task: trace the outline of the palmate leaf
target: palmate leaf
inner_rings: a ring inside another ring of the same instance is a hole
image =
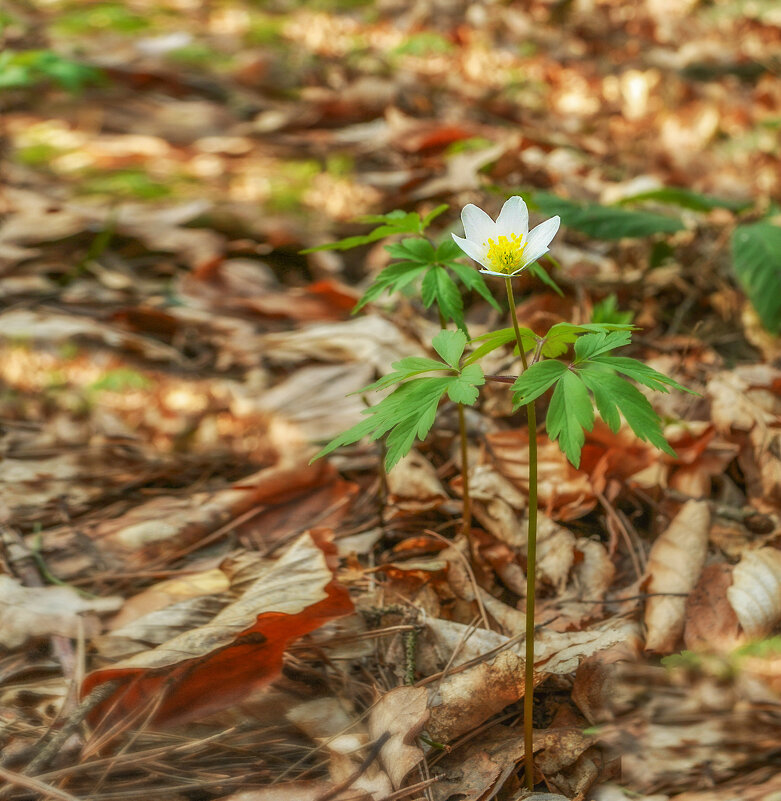
[[[432,341],[434,349],[448,365],[457,370],[467,341],[466,335],[460,330],[455,331],[444,329],[437,334]]]
[[[633,379],[639,383],[656,391],[669,392],[669,387],[692,394],[698,394],[683,386],[671,378],[651,368],[638,360],[627,357],[603,355],[594,358],[593,362],[606,366]]]
[[[453,402],[471,405],[478,399],[478,387],[486,381],[479,364],[460,368],[459,363],[467,340],[462,331],[445,331],[439,333],[434,341],[435,349],[448,363],[422,357],[408,357],[393,364],[395,371],[362,390],[382,389],[399,382],[396,389],[376,405],[365,410],[366,418],[328,443],[312,460],[321,458],[339,447],[353,443],[367,436],[374,440],[386,436],[386,450],[385,469],[389,472],[399,460],[408,453],[416,439],[424,439],[433,424],[439,402],[446,392]],[[451,375],[422,376],[421,373],[447,371]]]
[[[466,288],[476,292],[496,310],[501,312],[501,308],[488,287],[481,273],[472,267],[461,262],[449,260],[443,260],[443,264],[456,275]],[[455,242],[450,243],[455,246]]]
[[[358,394],[370,391],[377,391],[412,378],[427,372],[452,369],[448,364],[424,357],[408,357],[392,364],[393,372],[353,394]]]
[[[634,326],[626,324],[607,324],[593,323],[578,325],[567,323],[557,323],[551,327],[543,339],[541,354],[547,358],[554,358],[563,354],[567,349],[569,345],[577,341],[581,334],[588,333],[607,333],[613,331],[632,331]]]
[[[541,395],[562,377],[569,368],[562,362],[549,359],[531,365],[515,382],[512,387],[514,394],[512,406],[516,409],[533,401]]]
[[[513,386],[515,407],[532,402],[555,384],[547,414],[546,425],[551,440],[558,440],[561,449],[573,465],[579,466],[581,450],[585,441],[585,432],[593,428],[594,414],[590,391],[600,415],[613,432],[619,431],[622,415],[637,437],[674,456],[674,452],[663,436],[661,420],[647,399],[627,378],[632,379],[652,389],[667,392],[672,388],[692,392],[672,379],[634,359],[609,355],[612,349],[628,344],[631,335],[630,326],[610,326],[594,325],[578,327],[560,323],[559,331],[546,337],[546,344],[553,343],[555,351],[561,345],[566,346],[572,335],[578,336],[574,345],[575,359],[570,365],[551,359],[535,363],[518,378]]]
[[[586,387],[578,375],[566,368],[555,388],[546,417],[546,426],[549,437],[554,441],[558,440],[560,448],[574,466],[579,468],[581,451],[585,440],[584,430],[592,431],[594,421],[594,414],[592,402]]]
[[[676,456],[675,452],[663,436],[661,425],[661,420],[646,397],[635,387],[625,380],[600,365],[588,365],[580,372],[580,376],[585,385],[593,392],[600,415],[615,434],[620,426],[619,410],[633,431],[641,440],[649,442],[669,455]]]
[[[429,268],[423,279],[421,287],[421,295],[424,306],[428,309],[435,300],[439,309],[445,318],[454,321],[460,330],[466,329],[463,313],[463,301],[458,287],[443,267],[435,265]]]
[[[611,332],[600,332],[588,334],[579,337],[574,345],[575,359],[574,364],[592,359],[619,347],[627,345],[631,342],[631,331],[613,331]]]
[[[300,251],[304,254],[320,251],[333,250],[347,250],[377,241],[390,236],[408,234],[422,234],[434,218],[446,210],[448,206],[444,204],[436,208],[422,219],[418,213],[396,210],[386,214],[378,215],[366,215],[358,218],[355,222],[378,225],[373,230],[366,234],[348,237],[338,241],[324,244]]]
[[[494,350],[515,341],[516,336],[513,328],[506,328],[482,335],[472,340],[472,343],[482,343],[465,359],[465,364],[472,364]],[[527,328],[520,327],[521,338],[525,349],[528,350],[536,346],[538,339],[534,332]]]
[[[410,261],[394,262],[380,272],[366,291],[353,308],[351,313],[355,314],[363,308],[366,304],[375,300],[384,293],[392,294],[399,291],[423,274],[428,268],[426,264]]]

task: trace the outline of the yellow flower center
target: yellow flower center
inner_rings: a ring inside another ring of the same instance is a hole
[[[487,248],[486,257],[495,272],[506,274],[510,274],[523,262],[523,235],[511,234],[509,237],[502,235],[496,237],[496,239],[490,238],[483,244]]]

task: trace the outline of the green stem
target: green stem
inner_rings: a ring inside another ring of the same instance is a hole
[[[463,490],[462,499],[462,531],[471,545],[471,500],[469,492],[468,463],[468,444],[464,410],[463,404],[457,403],[458,411],[460,442],[462,486]],[[447,328],[447,321],[441,309],[438,309],[440,325],[443,330]]]
[[[528,522],[527,567],[526,628],[525,635],[526,641],[524,702],[524,753],[525,775],[527,787],[532,792],[534,788],[533,738],[534,656],[535,581],[536,565],[537,505],[537,457],[536,412],[533,400],[527,407],[529,442],[529,499]],[[518,323],[511,278],[506,277],[506,288],[512,320],[524,370],[529,369]]]
[[[464,407],[462,403],[458,403],[458,412],[461,450],[462,480],[462,499],[463,509],[462,513],[463,521],[462,530],[464,535],[470,540],[471,534],[471,501],[469,488],[468,465],[467,432],[466,428]]]

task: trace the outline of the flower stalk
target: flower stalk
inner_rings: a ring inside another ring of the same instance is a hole
[[[527,579],[525,633],[525,676],[523,713],[524,725],[524,765],[527,788],[531,791],[534,787],[533,741],[534,656],[534,637],[536,573],[537,503],[537,455],[536,410],[533,400],[526,406],[527,412],[529,448],[529,496],[527,550]],[[518,322],[511,278],[507,277],[505,281],[510,312],[522,362],[524,372],[529,368]]]

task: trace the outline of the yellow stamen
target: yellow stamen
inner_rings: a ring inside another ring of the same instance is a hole
[[[509,275],[522,264],[524,247],[522,235],[511,233],[509,237],[502,235],[496,237],[496,239],[490,238],[483,244],[487,248],[486,257],[495,272]]]

